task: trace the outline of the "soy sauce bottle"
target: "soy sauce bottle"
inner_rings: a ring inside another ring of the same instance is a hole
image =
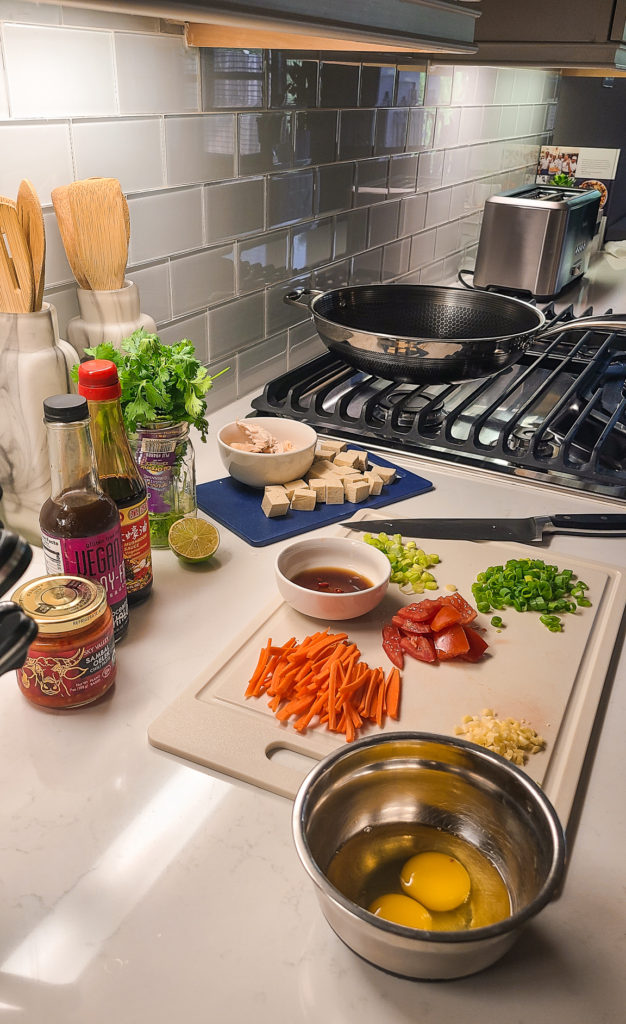
[[[70,575],[87,577],[103,584],[113,616],[115,641],[119,641],[128,629],[129,617],[120,523],[117,507],[99,484],[89,425],[89,412],[86,399],[79,395],[68,394],[50,397],[44,401],[44,419],[47,429],[51,476],[51,495],[42,506],[39,518],[46,571],[50,575]]]
[[[92,435],[100,484],[105,493],[114,501],[119,511],[127,586],[128,600],[131,605],[144,601],[152,592],[153,580],[147,495],[146,486],[134,460],[125,430],[120,402],[121,388],[116,365],[110,360],[91,359],[79,364],[78,391],[88,402]]]

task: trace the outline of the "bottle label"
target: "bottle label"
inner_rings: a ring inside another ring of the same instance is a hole
[[[53,575],[64,574],[83,576],[101,583],[107,593],[107,601],[113,614],[115,635],[116,639],[122,636],[128,624],[128,605],[120,524],[110,530],[90,536],[75,538],[58,538],[42,531],[42,544],[47,574]]]
[[[151,514],[165,514],[171,511],[173,499],[172,495],[177,457],[176,448],[180,441],[180,436],[176,433],[173,437],[171,428],[165,428],[161,431],[154,429],[147,435],[143,430],[138,430],[139,445],[136,454],[136,462],[144,480],[147,491],[148,509]]]
[[[127,591],[130,596],[139,592],[149,585],[152,579],[152,570],[151,551],[147,497],[140,502],[120,509],[120,521]]]

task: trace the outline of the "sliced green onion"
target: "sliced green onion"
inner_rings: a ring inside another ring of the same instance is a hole
[[[556,612],[570,614],[576,612],[578,607],[590,607],[591,603],[585,595],[588,590],[587,584],[577,579],[572,569],[559,570],[557,566],[547,564],[539,559],[510,559],[505,565],[492,566],[477,575],[471,589],[479,612],[487,613],[492,609],[500,611],[510,606],[520,612],[532,610],[540,613],[540,620],[551,632],[560,632],[564,628]],[[502,623],[501,616],[494,616],[491,621],[497,629]]]
[[[404,593],[414,593],[423,594],[425,590],[438,590],[438,585],[432,573],[427,570],[440,562],[438,554],[428,554],[413,541],[403,544],[401,534],[391,536],[382,532],[375,536],[370,533],[364,533],[363,538],[365,542],[379,549],[386,555],[390,562],[392,570],[390,578],[392,582],[399,584]]]

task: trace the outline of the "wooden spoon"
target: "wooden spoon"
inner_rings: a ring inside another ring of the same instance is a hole
[[[60,233],[70,268],[79,286],[84,289],[89,289],[90,285],[79,260],[76,245],[74,225],[70,206],[68,186],[60,186],[53,189],[51,194]]]
[[[41,310],[44,286],[45,254],[46,249],[44,220],[41,205],[37,194],[30,180],[24,179],[20,184],[17,197],[17,213],[30,253],[33,270],[34,292],[33,311]]]
[[[74,182],[68,186],[70,205],[76,233],[76,245],[80,263],[92,289],[107,291],[119,289],[123,286],[128,255],[128,245],[121,187],[117,179],[101,178]]]
[[[24,313],[33,311],[34,295],[34,283],[31,257],[18,216],[15,202],[5,197],[0,197],[0,302],[5,312]]]

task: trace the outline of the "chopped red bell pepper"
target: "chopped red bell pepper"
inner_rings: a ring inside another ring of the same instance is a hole
[[[440,660],[449,660],[461,656],[469,651],[469,641],[462,626],[457,623],[450,626],[434,635],[434,643],[437,654]]]
[[[453,624],[461,622],[462,614],[457,608],[452,605],[448,605],[444,604],[437,612],[429,624],[432,631],[437,632]]]
[[[429,636],[416,634],[409,636],[402,636],[401,643],[402,650],[417,660],[424,662],[431,663],[435,662],[437,659],[435,648],[432,640]]]

